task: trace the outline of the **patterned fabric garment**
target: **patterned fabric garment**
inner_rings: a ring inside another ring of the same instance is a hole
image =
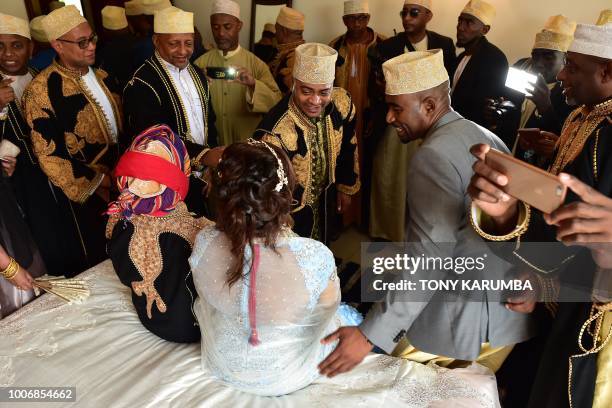
[[[56,62],[36,76],[24,93],[23,101],[26,120],[32,131],[31,135],[33,148],[41,167],[52,183],[59,187],[70,200],[79,203],[84,203],[98,187],[103,178],[115,164],[118,151],[112,135],[114,127],[110,123],[102,108],[86,85],[81,73],[67,69]],[[104,71],[94,70],[98,82],[112,108],[117,127],[120,133],[122,120],[120,97],[112,93],[107,84],[108,75]]]
[[[211,225],[199,232],[190,260],[195,286],[199,296],[194,306],[202,335],[202,367],[235,388],[255,394],[271,396],[287,394],[305,387],[319,377],[317,366],[334,348],[334,344],[322,345],[319,340],[341,326],[358,324],[362,319],[354,309],[340,303],[340,292],[333,255],[329,249],[317,241],[298,237],[289,231],[276,241],[275,250],[256,242],[260,247],[258,267],[255,284],[248,278],[243,278],[229,288],[226,282],[227,269],[234,257],[231,253],[231,243],[225,235]],[[255,347],[248,342],[251,335],[250,317],[256,315],[259,343]],[[247,246],[243,276],[248,276],[253,252]],[[249,311],[250,285],[255,287],[255,313]]]
[[[350,195],[356,194],[360,190],[359,163],[354,126],[355,126],[355,109],[349,94],[343,88],[333,88],[331,101],[320,118],[314,121],[307,117],[294,102],[292,94],[286,95],[266,116],[259,125],[253,137],[275,145],[285,150],[294,168],[297,180],[297,185],[293,195],[297,203],[293,211],[295,222],[294,230],[302,236],[313,238],[317,236],[313,226],[327,220],[318,220],[317,207],[323,195],[321,185],[326,189],[333,183],[340,192]],[[326,172],[321,172],[324,165]],[[321,143],[324,139],[326,147]]]
[[[99,195],[95,193],[105,177],[109,177],[118,157],[119,147],[112,136],[116,128],[121,139],[122,130],[122,115],[121,100],[114,83],[104,71],[94,68],[95,78],[90,78],[97,82],[99,92],[95,94],[87,87],[83,73],[65,68],[56,60],[34,78],[24,93],[23,100],[24,117],[31,132],[31,143],[35,159],[52,186],[55,203],[47,206],[42,198],[34,210],[43,214],[51,220],[56,220],[59,227],[52,230],[50,239],[54,244],[50,251],[42,249],[47,253],[60,254],[60,259],[51,259],[47,266],[50,274],[71,277],[107,258],[104,236],[105,220],[102,215],[108,203]],[[104,99],[116,122],[114,127],[110,122],[111,118],[105,112],[99,98]]]
[[[111,215],[106,230],[109,254],[118,277],[124,285],[130,287],[134,306],[143,325],[154,334],[166,340],[177,342],[196,342],[200,335],[191,309],[194,299],[195,290],[187,260],[197,233],[211,222],[204,218],[197,219],[190,214],[183,200],[187,194],[189,183],[190,163],[185,144],[168,126],[160,125],[148,129],[136,137],[130,147],[121,158],[115,172],[120,193],[118,201],[111,204],[108,211]]]
[[[129,184],[134,182],[133,178],[126,175],[117,175],[117,186],[120,193],[118,200],[109,206],[108,214],[121,213],[122,217],[129,218],[133,215],[155,215],[160,216],[165,215],[174,210],[179,201],[185,199],[174,190],[158,183],[154,186],[156,190],[146,196],[139,196]],[[185,177],[189,177],[191,170],[189,157],[184,144],[180,138],[174,134],[170,128],[165,125],[159,125],[146,130],[133,141],[128,152],[144,152],[164,159],[179,169]],[[160,194],[154,194],[162,190]],[[141,187],[143,182],[140,182]]]

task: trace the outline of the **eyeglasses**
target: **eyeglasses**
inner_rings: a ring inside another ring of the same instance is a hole
[[[77,41],[74,41],[62,39],[58,38],[57,41],[59,41],[73,44],[77,44],[80,49],[87,49],[90,44],[91,43],[95,45],[96,44],[98,40],[98,36],[94,33],[88,38]]]
[[[399,13],[402,18],[404,18],[410,15],[410,17],[416,18],[417,17],[421,14],[421,10],[417,8],[411,8],[408,10],[404,9]]]

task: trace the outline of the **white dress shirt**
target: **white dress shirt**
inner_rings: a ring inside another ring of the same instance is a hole
[[[188,119],[190,135],[193,141],[201,145],[206,145],[206,138],[204,122],[204,117],[202,107],[202,102],[199,95],[194,81],[187,68],[181,69],[166,61],[160,57],[160,59],[165,65],[186,111]]]
[[[465,68],[469,62],[471,58],[471,55],[465,55],[461,60],[455,72],[453,79],[453,83],[451,91],[451,96]]]
[[[15,99],[17,106],[21,107],[21,101],[24,92],[26,88],[33,79],[32,75],[29,72],[25,74],[17,76],[5,75],[1,76],[5,79],[12,79],[13,81],[10,85],[13,90],[15,94]],[[0,112],[0,119],[4,120],[8,112],[8,104]]]
[[[82,77],[84,83],[95,99],[97,103],[102,109],[107,121],[113,142],[117,143],[118,137],[118,123],[113,110],[112,103],[99,82],[94,70],[90,67],[88,73]]]

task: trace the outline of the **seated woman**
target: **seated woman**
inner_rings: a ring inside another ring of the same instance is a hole
[[[184,143],[164,124],[146,130],[136,138],[118,163],[115,174],[120,195],[117,201],[109,206],[110,219],[107,226],[108,250],[115,270],[122,283],[132,289],[132,300],[142,324],[151,332],[166,340],[183,343],[198,341],[201,335],[191,308],[196,295],[188,261],[197,232],[211,222],[204,218],[198,219],[191,216],[183,202],[189,188],[190,162]]]
[[[225,150],[217,171],[218,218],[216,226],[208,226],[199,233],[190,262],[196,287],[199,297],[194,306],[202,334],[202,364],[216,376],[234,387],[247,392],[270,396],[287,394],[307,386],[320,376],[316,365],[333,350],[334,344],[322,345],[319,340],[342,325],[357,325],[362,318],[357,312],[345,305],[340,306],[340,292],[333,255],[328,248],[318,241],[300,237],[291,232],[292,220],[290,214],[295,177],[288,159],[282,149],[250,139],[248,143],[235,143]]]

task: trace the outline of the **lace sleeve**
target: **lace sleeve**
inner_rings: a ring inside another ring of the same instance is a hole
[[[317,241],[305,238],[296,238],[291,245],[291,251],[295,254],[298,264],[304,275],[304,281],[309,293],[309,302],[308,307],[312,310],[317,303],[321,294],[327,286],[330,280],[335,280],[337,277],[335,262],[332,252],[323,244]]]
[[[201,230],[196,237],[194,244],[192,253],[189,259],[189,262],[192,272],[196,271],[202,257],[208,247],[209,243],[213,241],[219,232],[214,225],[208,225]]]

